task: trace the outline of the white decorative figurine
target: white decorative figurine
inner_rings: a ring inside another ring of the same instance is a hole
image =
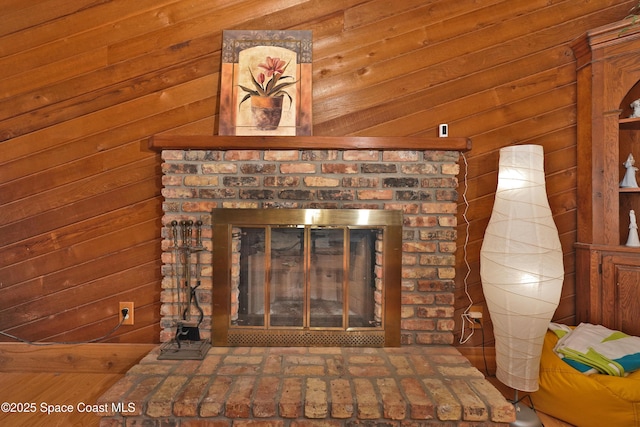
[[[626,246],[631,247],[640,247],[640,239],[638,233],[638,227],[634,210],[630,210],[629,216],[630,216],[629,234]]]
[[[630,153],[627,159],[623,164],[626,169],[626,173],[623,179],[620,183],[620,187],[625,188],[639,188],[637,183],[635,174],[638,169],[637,167],[634,167],[635,161],[633,155]]]
[[[636,99],[638,100],[633,101],[630,105],[633,110],[633,113],[628,117],[631,118],[640,118],[640,99]]]

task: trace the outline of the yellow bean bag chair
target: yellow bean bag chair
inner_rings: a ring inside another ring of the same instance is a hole
[[[556,355],[552,350],[559,339],[553,332],[547,331],[542,352],[539,381],[539,390],[530,395],[537,410],[579,427],[640,427],[640,370],[630,373],[626,378],[600,374],[586,375],[574,369]]]

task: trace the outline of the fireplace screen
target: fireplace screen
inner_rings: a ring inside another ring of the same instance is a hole
[[[303,345],[386,346],[399,345],[401,228],[402,216],[398,211],[309,209],[305,210],[278,209],[274,210],[218,209],[213,211],[213,345]]]

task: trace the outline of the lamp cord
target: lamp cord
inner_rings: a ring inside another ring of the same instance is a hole
[[[0,330],[0,335],[31,345],[36,346],[63,345],[73,345],[86,344],[98,342],[105,339],[109,337],[117,330],[121,327],[125,319],[123,315],[120,322],[111,330],[106,334],[100,337],[85,341],[79,341],[59,342],[55,341],[47,342],[36,342],[24,339],[5,332]]]
[[[463,187],[462,197],[464,205],[464,209],[462,215],[465,225],[465,236],[463,246],[463,258],[466,269],[465,275],[463,279],[464,291],[467,297],[469,304],[461,316],[462,320],[461,329],[460,344],[465,344],[474,335],[474,329],[473,327],[474,321],[468,314],[473,304],[473,300],[468,289],[468,279],[471,272],[471,268],[468,259],[468,248],[470,223],[467,216],[469,208],[469,203],[467,198],[468,182],[468,162],[464,152],[461,152],[461,156],[464,164]],[[467,323],[469,324],[470,333],[465,338],[466,332],[466,327]]]

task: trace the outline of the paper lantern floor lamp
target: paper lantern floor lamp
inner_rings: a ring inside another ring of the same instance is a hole
[[[516,390],[516,411],[518,419],[512,426],[537,426],[537,415],[527,407],[517,404],[517,390],[530,392],[537,391],[540,359],[545,333],[559,303],[564,275],[562,251],[557,229],[553,220],[546,193],[543,148],[538,145],[518,145],[502,148],[500,152],[498,182],[493,210],[485,234],[480,254],[480,271],[483,291],[494,329],[497,368],[496,377],[504,384]]]

